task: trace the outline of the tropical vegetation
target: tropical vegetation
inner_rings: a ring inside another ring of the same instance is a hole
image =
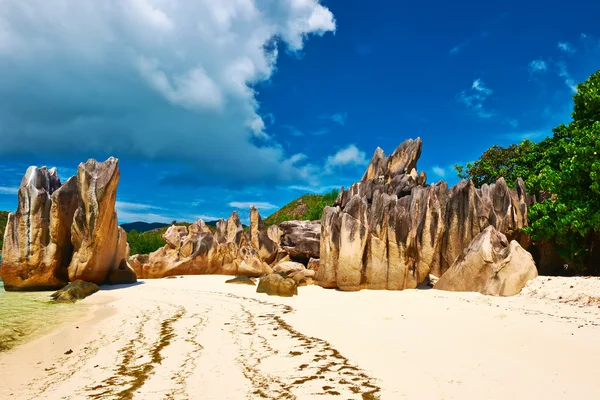
[[[496,145],[487,150],[479,159],[464,166],[456,166],[459,177],[473,180],[476,185],[491,183],[501,176],[511,185],[519,176],[524,179],[528,193],[536,195],[538,201],[529,208],[529,226],[526,230],[534,240],[549,240],[556,244],[557,250],[569,267],[582,274],[589,265],[590,251],[600,232],[600,70],[589,77],[587,81],[577,86],[577,91],[573,97],[574,105],[571,122],[566,125],[562,124],[552,130],[553,134],[537,143],[529,140],[506,147]]]

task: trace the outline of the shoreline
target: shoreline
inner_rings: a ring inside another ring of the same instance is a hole
[[[93,307],[84,320],[66,323],[52,333],[36,339],[0,355],[0,372],[6,383],[0,389],[0,398],[25,399],[42,395],[46,398],[110,397],[118,394],[123,398],[263,398],[289,394],[298,398],[339,394],[341,398],[361,398],[362,394],[372,393],[383,398],[461,399],[544,398],[548,399],[585,398],[600,390],[593,367],[600,356],[600,348],[588,345],[600,334],[600,309],[596,306],[579,306],[520,296],[505,298],[484,296],[476,293],[456,293],[425,289],[419,290],[342,292],[311,286],[299,288],[299,296],[289,299],[256,294],[254,287],[225,284],[226,276],[186,276],[178,279],[142,280],[139,285],[103,290],[82,301]]]

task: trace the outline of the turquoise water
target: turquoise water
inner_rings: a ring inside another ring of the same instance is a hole
[[[51,292],[6,292],[2,281],[0,278],[0,352],[6,351],[18,345],[37,337],[50,332],[64,322],[74,321],[81,317],[86,312],[87,306],[79,303],[71,304],[55,304],[49,302]]]

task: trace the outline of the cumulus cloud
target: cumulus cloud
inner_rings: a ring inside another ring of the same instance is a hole
[[[484,104],[493,91],[487,87],[481,79],[475,79],[470,88],[459,93],[458,98],[465,106],[476,114],[479,118],[489,118],[495,115],[485,109]]]
[[[541,60],[535,60],[530,62],[529,67],[530,74],[531,73],[541,72],[547,70],[547,63],[544,61],[540,59]]]
[[[325,166],[326,170],[330,170],[336,167],[352,165],[359,166],[368,164],[368,161],[366,157],[364,152],[360,150],[354,145],[350,145],[345,148],[340,150],[333,155],[328,157]]]
[[[3,142],[0,153],[21,156],[34,154],[41,149],[50,156],[104,157],[110,155],[181,163],[189,171],[205,175],[207,180],[222,181],[234,175],[246,182],[270,180],[281,182],[307,180],[307,168],[287,161],[291,156],[265,129],[272,116],[262,118],[254,86],[269,79],[275,69],[279,51],[283,46],[294,52],[301,50],[309,36],[335,32],[336,24],[332,13],[317,0],[197,0],[65,0],[58,2],[43,0],[4,0],[0,16],[0,86],[0,136]]]

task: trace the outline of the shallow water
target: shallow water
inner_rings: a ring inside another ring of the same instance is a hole
[[[0,278],[0,352],[6,351],[20,344],[50,332],[64,322],[75,321],[85,314],[88,306],[80,303],[70,304],[59,304],[49,303],[51,291],[41,292],[6,292],[2,281]]]

